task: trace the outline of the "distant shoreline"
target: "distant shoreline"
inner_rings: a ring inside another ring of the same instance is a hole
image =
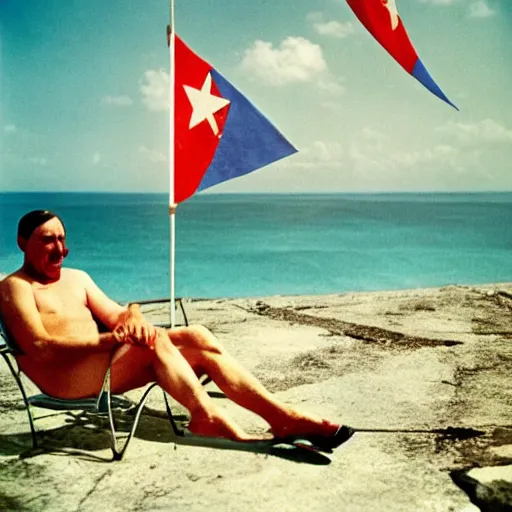
[[[502,282],[493,282],[473,284],[458,284],[454,283],[436,286],[430,286],[414,288],[381,289],[371,290],[354,290],[324,293],[273,294],[269,295],[226,296],[209,297],[191,296],[185,296],[175,297],[187,302],[227,301],[248,300],[281,299],[299,299],[338,297],[350,295],[387,295],[417,293],[423,293],[453,288],[479,289],[503,293],[512,298],[512,291],[505,290],[505,288],[512,288],[512,281],[506,281]],[[145,303],[163,304],[168,302],[170,298],[162,297],[155,297],[157,298],[141,299],[139,302]],[[135,300],[129,302],[137,302],[139,301]]]
[[[240,197],[263,196],[304,196],[309,197],[313,196],[366,197],[391,197],[408,196],[423,197],[440,196],[444,197],[455,196],[512,196],[512,190],[508,191],[496,191],[490,190],[488,191],[341,191],[337,192],[329,191],[312,191],[282,192],[278,191],[252,192],[226,192],[204,193],[194,196],[191,200],[199,198]],[[128,196],[158,196],[167,197],[169,192],[152,192],[108,191],[34,191],[14,191],[1,191],[0,196],[40,196],[45,195],[60,196],[69,195]]]

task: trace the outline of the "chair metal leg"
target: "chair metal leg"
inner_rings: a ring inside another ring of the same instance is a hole
[[[129,433],[122,446],[118,443],[112,406],[110,384],[111,380],[110,369],[108,367],[104,380],[102,388],[96,403],[96,408],[99,412],[106,407],[110,430],[110,445],[113,455],[113,461],[122,460],[130,442],[134,435],[139,423],[145,403],[151,391],[157,384],[156,382],[152,383],[144,392],[136,407],[134,419]],[[1,354],[5,360],[15,380],[22,395],[26,410],[30,427],[33,447],[38,448],[37,435],[29,401],[22,381],[14,366],[9,358],[8,354],[2,352]],[[184,436],[184,432],[177,425],[174,419],[168,400],[166,393],[162,390],[166,407],[167,414],[174,434],[177,436]]]
[[[106,373],[102,389],[98,399],[98,405],[106,396],[107,404],[107,408],[111,437],[111,448],[113,455],[113,460],[118,461],[122,460],[130,442],[133,437],[138,426],[144,405],[150,392],[157,384],[156,382],[151,384],[144,392],[137,406],[134,419],[129,433],[122,447],[120,447],[117,438],[114,418],[112,409],[110,385],[110,367]]]
[[[162,389],[166,409],[173,433],[177,436],[179,436],[183,437],[184,435],[184,431],[179,428],[176,423],[173,416],[168,400],[166,392]]]
[[[183,303],[183,301],[182,299],[178,299],[180,308],[182,312],[185,324],[185,326],[188,326],[189,324],[188,320]]]
[[[28,401],[28,398],[23,385],[21,379],[10,360],[7,354],[2,353],[2,354],[19,388],[23,398],[25,405],[28,417],[31,432],[33,448],[38,448],[37,439],[33,416],[32,417],[31,407]]]
[[[137,407],[135,417],[132,424],[129,434],[121,450],[115,449],[113,460],[122,460],[123,457],[131,440],[134,435],[138,425],[142,412],[143,408],[151,390],[158,384],[155,382],[150,385],[145,391]]]

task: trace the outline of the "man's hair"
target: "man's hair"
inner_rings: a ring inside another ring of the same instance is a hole
[[[58,215],[48,210],[33,210],[23,216],[20,220],[18,224],[18,228],[17,235],[23,239],[28,240],[35,229],[39,226],[52,219],[56,217],[62,222]]]

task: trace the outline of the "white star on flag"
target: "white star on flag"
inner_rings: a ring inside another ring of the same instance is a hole
[[[389,11],[391,20],[392,30],[396,29],[398,25],[398,21],[399,17],[397,9],[395,0],[383,0],[384,5]]]
[[[212,80],[211,73],[208,73],[200,90],[186,85],[183,86],[192,107],[192,114],[189,126],[190,129],[196,126],[206,119],[216,136],[219,130],[214,114],[230,103],[230,101],[224,98],[216,96],[211,93]]]

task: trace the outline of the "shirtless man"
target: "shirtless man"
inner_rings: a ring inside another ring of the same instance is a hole
[[[78,398],[99,395],[107,368],[111,365],[111,389],[113,393],[122,393],[155,381],[188,410],[191,416],[189,431],[199,435],[223,437],[239,441],[256,439],[246,433],[217,407],[201,385],[197,376],[206,373],[231,400],[259,415],[268,422],[275,437],[308,439],[318,446],[328,450],[337,447],[352,435],[352,429],[295,410],[281,402],[266,390],[259,381],[230,356],[209,330],[201,326],[179,327],[167,330],[155,327],[145,320],[137,304],[124,308],[106,296],[85,272],[62,267],[68,252],[64,225],[56,214],[42,209],[27,213],[19,222],[17,243],[24,254],[23,266],[0,282],[0,315],[7,331],[18,344],[22,352],[17,358],[19,366],[44,393],[61,398]],[[97,321],[107,327],[107,333],[99,333]]]

